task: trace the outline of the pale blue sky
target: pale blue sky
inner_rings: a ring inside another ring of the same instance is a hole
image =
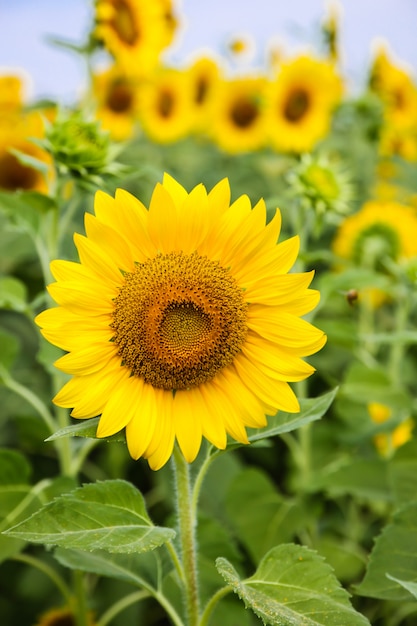
[[[54,35],[79,43],[88,30],[92,14],[92,0],[0,0],[0,68],[22,68],[32,77],[31,98],[52,97],[65,102],[74,101],[82,88],[83,67],[75,55],[48,45],[45,40],[47,35]],[[278,39],[287,53],[297,52],[317,43],[319,24],[327,4],[324,0],[183,0],[179,3],[186,20],[180,38],[171,54],[174,59],[183,60],[203,47],[221,52],[230,35],[248,34],[254,39],[258,59],[262,58],[268,39]],[[417,23],[417,0],[345,0],[341,2],[343,11],[342,32],[344,71],[353,85],[359,86],[364,79],[369,63],[371,43],[378,36],[387,40],[398,58],[406,61],[417,70],[417,39],[415,34]]]

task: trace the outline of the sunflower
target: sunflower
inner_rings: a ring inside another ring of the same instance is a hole
[[[342,95],[342,82],[331,63],[314,59],[307,56],[301,56],[292,61],[283,64],[275,79],[270,82],[267,95],[266,117],[270,143],[276,150],[301,153],[310,151],[318,141],[326,135],[330,126],[332,112]]]
[[[371,71],[370,84],[371,89],[377,93],[383,102],[385,119],[388,124],[396,128],[406,130],[417,125],[417,88],[410,74],[404,69],[392,61],[385,47],[381,47],[376,54]]]
[[[220,80],[221,73],[221,69],[218,63],[212,58],[208,56],[204,56],[195,60],[186,70],[190,81],[191,97],[195,115],[194,123],[197,130],[202,130],[206,127],[208,114],[214,91],[218,80]]]
[[[226,152],[233,153],[247,152],[259,149],[264,145],[266,135],[264,113],[264,95],[266,80],[261,77],[246,77],[229,80],[219,80],[212,98],[210,133],[217,145]]]
[[[11,191],[21,190],[46,192],[48,188],[48,181],[53,172],[50,168],[47,178],[39,170],[21,162],[12,151],[15,150],[41,162],[47,167],[52,165],[50,155],[32,142],[30,138],[41,139],[44,135],[44,126],[42,118],[39,112],[32,112],[27,114],[17,113],[0,118],[0,189]]]
[[[0,75],[0,117],[11,112],[19,110],[23,105],[23,98],[22,94],[23,88],[22,80],[16,75],[10,74]]]
[[[319,300],[319,292],[308,289],[314,273],[288,273],[298,255],[298,236],[276,245],[281,223],[280,212],[266,225],[266,207],[262,199],[252,210],[248,196],[242,196],[231,205],[227,178],[216,185],[208,195],[202,184],[189,193],[167,174],[152,194],[149,210],[126,191],[117,190],[115,199],[99,191],[95,200],[95,215],[85,214],[86,236],[74,235],[81,262],[53,261],[50,267],[56,280],[48,290],[59,306],[42,312],[36,320],[47,340],[68,352],[54,364],[72,377],[53,400],[58,406],[69,408],[77,419],[101,415],[96,436],[105,438],[125,428],[128,450],[134,459],[144,456],[154,470],[168,462],[176,439],[187,462],[194,461],[204,437],[220,450],[226,447],[228,434],[242,444],[249,443],[245,427],[259,428],[266,426],[266,414],[273,415],[279,410],[297,412],[300,406],[288,382],[303,380],[315,369],[300,358],[317,352],[325,343],[325,334],[300,317],[314,308]]]
[[[355,214],[345,219],[339,228],[333,244],[333,250],[340,257],[352,260],[355,264],[371,266],[378,269],[385,258],[397,262],[402,262],[417,256],[417,215],[413,208],[397,202],[369,201]]]
[[[162,1],[156,0],[151,1],[145,0],[96,0],[96,27],[94,33],[97,40],[101,42],[113,56],[117,63],[127,71],[137,74],[148,74],[157,64],[159,56],[167,41],[167,29],[163,9]]]
[[[409,416],[389,432],[382,432],[375,435],[374,440],[375,445],[381,456],[390,457],[394,451],[409,441],[412,437],[412,433],[414,425],[414,421]],[[368,412],[372,421],[376,424],[382,424],[389,420],[392,416],[392,410],[389,406],[376,402],[372,402],[367,405]]]
[[[113,66],[100,74],[93,75],[93,87],[97,103],[96,116],[101,122],[102,129],[109,131],[112,138],[116,141],[122,141],[133,137],[138,114],[138,100],[139,88],[138,81],[133,76],[127,75],[116,66]]]
[[[161,68],[151,79],[147,80],[140,88],[138,116],[144,130],[149,137],[159,143],[169,143],[177,141],[185,137],[190,131],[193,126],[195,114],[193,105],[190,95],[191,91],[190,82],[186,73],[169,68]]]

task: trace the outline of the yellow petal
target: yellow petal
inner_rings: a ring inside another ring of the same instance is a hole
[[[117,359],[117,347],[113,342],[94,343],[65,355],[55,361],[54,366],[62,371],[72,375],[81,375],[90,374],[99,370],[107,365],[111,358]],[[120,357],[119,362],[120,365]]]
[[[129,423],[140,406],[142,391],[144,384],[140,377],[131,376],[121,381],[109,397],[102,412],[97,430],[97,437],[107,437],[119,432]]]
[[[175,435],[185,459],[190,463],[195,460],[201,446],[202,433],[201,416],[198,412],[195,412],[192,400],[192,395],[191,391],[183,390],[185,391],[177,391],[174,398],[173,407],[173,416]]]
[[[154,436],[155,429],[159,416],[156,395],[152,386],[143,382],[142,387],[136,386],[135,390],[136,396],[134,400],[131,404],[133,408],[131,418],[126,427],[126,439],[130,455],[134,459],[140,458],[149,447],[151,441]]]

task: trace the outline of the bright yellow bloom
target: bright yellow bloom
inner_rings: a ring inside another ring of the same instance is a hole
[[[375,267],[385,258],[399,262],[415,257],[417,253],[417,216],[414,209],[396,202],[387,202],[371,201],[364,204],[360,211],[344,220],[339,229],[333,244],[333,250],[340,257],[350,259],[355,263]]]
[[[217,82],[220,80],[221,70],[218,63],[212,58],[207,56],[203,56],[195,60],[186,71],[189,76],[192,103],[194,108],[194,123],[197,130],[203,130],[207,127],[208,121],[208,114]]]
[[[394,263],[403,263],[417,256],[417,214],[413,208],[396,202],[382,201],[371,201],[364,204],[360,211],[344,220],[339,228],[333,243],[333,250],[337,256],[350,260],[353,264],[377,271],[387,272],[387,264]],[[362,290],[360,297],[372,307],[376,307],[382,304],[388,297],[379,289],[370,288]]]
[[[159,143],[169,143],[177,141],[185,137],[191,130],[193,126],[195,113],[191,97],[191,91],[190,82],[186,73],[167,68],[161,68],[155,75],[141,86],[139,98],[139,118],[145,132],[150,138]]]
[[[374,441],[375,445],[381,455],[387,457],[391,456],[394,451],[406,443],[411,439],[414,423],[411,418],[407,418],[389,433],[380,433],[374,436]],[[392,411],[389,406],[376,402],[372,402],[368,404],[368,412],[373,422],[377,424],[382,424],[387,421],[392,417]]]
[[[399,66],[392,62],[385,47],[381,47],[376,54],[371,72],[370,86],[381,98],[384,105],[384,110],[386,121],[389,125],[399,129],[408,129],[412,127],[416,128],[417,124],[417,88],[410,74]]]
[[[306,56],[301,56],[292,61],[283,64],[274,81],[271,81],[267,94],[266,117],[270,143],[276,150],[300,153],[310,151],[318,141],[326,135],[330,127],[332,111],[341,98],[342,92],[342,82],[331,63],[314,59]]]
[[[230,206],[230,189],[226,178],[208,193],[202,184],[189,193],[168,175],[155,188],[148,208],[124,190],[117,190],[115,199],[99,191],[95,199],[95,215],[85,215],[86,236],[74,235],[81,263],[54,261],[50,266],[56,280],[48,290],[59,306],[42,312],[36,320],[47,340],[68,352],[54,364],[73,377],[53,399],[57,405],[69,408],[77,419],[101,415],[97,435],[104,438],[125,429],[128,448],[132,458],[145,457],[154,470],[168,462],[176,439],[187,461],[193,462],[199,451],[203,437],[220,449],[226,448],[228,434],[242,444],[249,443],[245,427],[258,428],[266,426],[266,415],[274,415],[278,410],[298,412],[300,406],[288,382],[304,380],[315,370],[301,358],[316,352],[325,344],[325,334],[300,317],[318,305],[319,292],[308,289],[314,273],[288,273],[296,259],[299,247],[298,236],[277,244],[281,221],[279,210],[266,226],[266,206],[262,200],[252,209],[248,197],[243,195]]]
[[[93,76],[93,88],[97,103],[96,117],[101,121],[102,128],[109,131],[112,138],[117,141],[122,141],[133,137],[138,114],[138,99],[139,89],[138,80],[132,76],[127,75],[116,66],[113,66],[104,72]]]
[[[17,111],[23,106],[23,97],[22,93],[23,89],[22,80],[17,76],[12,74],[0,75],[0,117],[13,111]]]
[[[249,77],[218,81],[212,100],[210,127],[210,134],[219,147],[225,151],[231,153],[247,152],[259,149],[264,145],[266,133],[265,127],[264,104],[265,80],[259,77],[252,78]]]
[[[138,75],[148,74],[156,66],[161,52],[167,42],[167,28],[164,14],[162,0],[96,0],[96,20],[95,37],[102,42],[118,63],[126,71]]]
[[[51,165],[51,158],[46,152],[32,142],[29,138],[44,138],[44,126],[41,116],[37,111],[26,114],[18,113],[0,118],[0,189],[9,191],[22,190],[33,190],[46,192],[48,187],[48,180],[52,174],[51,169],[46,179],[40,171],[21,163],[11,150],[16,150],[45,163],[47,166]]]

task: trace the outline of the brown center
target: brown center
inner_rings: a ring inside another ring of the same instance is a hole
[[[112,27],[122,42],[129,46],[134,46],[137,42],[140,36],[140,33],[137,22],[133,13],[130,2],[123,0],[113,0],[114,12],[114,16],[111,22]]]
[[[130,369],[133,375],[139,376],[154,387],[171,390],[192,388],[214,378],[217,372],[231,363],[240,350],[246,336],[246,304],[243,298],[243,293],[227,269],[195,252],[189,255],[174,252],[166,255],[159,254],[154,258],[137,265],[134,271],[125,275],[125,282],[114,302],[114,308],[112,328],[115,332],[113,340],[117,345],[122,364]]]
[[[35,169],[26,166],[19,162],[15,155],[7,152],[0,155],[0,188],[12,191],[20,189],[27,190],[34,189],[39,181],[40,175]]]
[[[232,108],[230,112],[232,120],[236,126],[242,129],[245,129],[251,126],[258,117],[259,113],[259,109],[256,105],[251,99],[247,98],[243,98],[234,102],[234,103]]]
[[[295,88],[289,95],[284,105],[284,109],[283,113],[286,120],[292,123],[296,123],[300,121],[308,111],[310,103],[310,97],[307,91],[302,88]]]
[[[115,113],[126,113],[132,108],[133,98],[132,90],[129,85],[121,81],[117,81],[112,84],[107,95],[106,104],[109,109]]]
[[[167,89],[162,89],[158,95],[157,109],[161,117],[165,118],[169,118],[173,110],[174,106],[174,99],[173,95],[171,91]]]

